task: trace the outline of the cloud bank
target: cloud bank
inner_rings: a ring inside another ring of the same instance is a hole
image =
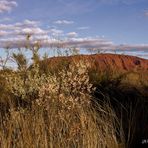
[[[14,24],[0,24],[0,48],[7,48],[5,47],[14,48],[22,48],[29,44],[31,46],[32,46],[38,42],[40,43],[41,47],[46,48],[56,47],[65,48],[78,48],[90,50],[94,51],[97,50],[108,50],[112,51],[116,50],[123,51],[148,51],[148,44],[136,44],[138,45],[132,44],[124,44],[118,45],[113,43],[113,42],[103,38],[84,37],[82,38],[78,36],[78,33],[74,32],[64,33],[64,31],[62,30],[57,29],[53,28],[44,29],[41,27],[41,23],[37,21],[24,20],[23,22],[19,22]],[[29,41],[25,40],[27,35],[31,36]]]
[[[0,0],[0,13],[9,12],[15,7],[19,6],[18,5],[16,1],[6,0]]]
[[[67,35],[69,38],[73,38],[78,36],[78,33],[74,32],[71,32],[67,33]]]

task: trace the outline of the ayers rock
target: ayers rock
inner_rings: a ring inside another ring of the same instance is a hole
[[[143,73],[148,73],[148,61],[147,59],[143,59],[138,57],[125,55],[113,54],[95,54],[91,55],[79,55],[71,56],[53,57],[48,59],[44,61],[41,62],[47,66],[48,64],[50,68],[60,66],[58,65],[64,62],[70,62],[74,61],[76,62],[82,60],[86,61],[87,62],[91,65],[91,68],[99,71],[110,70],[117,72],[122,72],[135,71]]]

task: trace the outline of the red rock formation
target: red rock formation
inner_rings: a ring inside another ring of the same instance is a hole
[[[65,61],[69,62],[74,61],[78,61],[82,60],[86,61],[91,64],[91,67],[101,71],[109,69],[115,71],[125,72],[130,71],[139,71],[139,70],[143,72],[148,72],[148,60],[132,56],[125,55],[109,54],[95,54],[93,55],[80,55],[65,57],[54,57],[50,58],[46,61],[51,67],[55,67],[59,65],[61,62]]]

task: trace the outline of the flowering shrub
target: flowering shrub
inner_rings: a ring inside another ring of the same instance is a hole
[[[90,104],[91,97],[90,93],[91,94],[94,89],[90,83],[86,65],[83,63],[79,63],[77,64],[69,65],[69,69],[60,71],[57,75],[53,75],[49,77],[48,81],[49,82],[44,85],[42,85],[39,91],[39,99],[35,100],[40,104],[50,101],[51,102],[55,102],[56,100],[57,99],[62,106],[67,108],[68,109],[72,109],[75,107],[82,107],[82,105],[88,106],[86,105]]]
[[[44,83],[48,81],[48,77],[44,74],[40,75],[39,72],[39,67],[36,65],[35,64],[31,70],[27,70],[25,73],[19,72],[13,74],[13,75],[11,74],[6,77],[6,82],[8,85],[8,91],[10,92],[17,97],[25,100],[34,99],[38,93],[39,89]]]

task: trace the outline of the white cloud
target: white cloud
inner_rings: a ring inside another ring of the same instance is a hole
[[[11,30],[16,30],[22,28],[29,27],[33,27],[33,28],[38,26],[39,24],[39,22],[35,21],[26,20],[22,22],[18,22],[14,24],[0,24],[0,30],[8,30],[6,31]]]
[[[31,40],[30,44],[32,44],[36,42],[34,41],[39,41],[43,43],[46,41],[44,40],[50,40],[50,36],[52,36],[53,37],[62,35],[63,31],[62,30],[54,29],[44,29],[39,26],[40,24],[40,22],[34,21],[26,20],[22,22],[18,22],[13,24],[0,24],[0,48],[8,47],[9,46],[10,48],[25,47],[26,41],[26,37],[28,34],[31,35]]]
[[[6,0],[0,0],[0,13],[9,12],[15,7],[19,6],[18,5],[16,1]]]
[[[108,41],[104,39],[96,38],[97,39],[91,38],[72,38],[60,40],[50,38],[48,35],[39,35],[37,34],[32,36],[30,41],[30,45],[33,45],[36,41],[40,41],[41,46],[44,47],[64,47],[68,48],[72,47],[81,48],[87,48],[87,49],[91,48],[95,49],[93,48],[107,49],[113,46],[112,42]],[[7,38],[0,39],[0,47],[8,47],[12,48],[25,47],[26,43],[27,45],[25,36],[21,36],[19,35],[15,37],[14,36]],[[26,31],[27,32],[31,30]],[[5,33],[4,31],[3,33]]]
[[[50,32],[52,36],[59,36],[63,34],[63,30],[55,29],[49,29],[49,33]]]
[[[31,35],[31,39],[34,40],[40,40],[47,39],[47,36],[49,32],[49,30],[46,30],[39,27],[40,22],[34,21],[26,20],[22,22],[18,22],[13,24],[0,24],[0,47],[6,47],[8,46],[13,48],[14,47],[23,47],[26,42],[26,37],[28,34]]]
[[[4,24],[0,24],[0,30],[12,30],[16,28],[16,26],[11,24],[6,24],[8,25]]]
[[[89,51],[92,50],[92,51],[99,50],[103,50],[112,51],[116,50],[123,51],[132,51],[130,50],[139,51],[148,51],[148,44],[136,45],[132,45],[125,44],[121,45],[117,45],[112,42],[102,38],[72,38],[60,40],[56,39],[50,38],[48,34],[46,35],[41,35],[37,34],[33,36],[32,36],[29,43],[32,47],[37,41],[39,41],[41,46],[45,48],[57,47],[70,48],[74,48],[72,47],[79,48],[88,49]],[[6,38],[0,39],[0,47],[7,47],[14,48],[25,47],[28,42],[26,42],[26,40],[25,36],[18,36],[16,37]],[[3,33],[5,33],[4,31]]]
[[[14,32],[18,35],[28,35],[26,34],[33,35],[46,35],[48,32],[44,30],[41,29],[41,28],[35,27],[37,28],[25,28],[21,30],[17,30]]]
[[[99,49],[97,48],[104,50],[102,49],[107,49],[112,47],[113,49],[113,43],[105,39],[99,38],[72,38],[72,39],[65,41],[65,46],[71,47],[82,48],[91,49],[89,48],[94,49]]]
[[[75,32],[70,32],[66,34],[68,35],[67,36],[70,38],[74,38],[78,36],[79,35]]]
[[[16,23],[14,24],[0,24],[0,48],[8,47],[12,48],[25,47],[27,43],[26,42],[26,36],[27,34],[31,34],[30,43],[32,46],[35,42],[39,41],[42,47],[48,48],[53,47],[64,47],[69,48],[71,47],[95,50],[101,49],[99,50],[109,50],[132,51],[130,50],[139,51],[148,51],[148,44],[142,44],[138,45],[132,44],[127,44],[117,45],[110,41],[104,38],[98,38],[100,37],[94,38],[80,38],[76,32],[70,32],[66,34],[64,34],[63,30],[55,29],[57,28],[51,29],[44,29],[40,27],[40,22],[35,21],[25,20],[26,21]],[[59,39],[56,38],[58,37]]]
[[[76,29],[81,30],[86,30],[90,28],[91,27],[85,26],[83,27],[79,27]]]
[[[0,37],[2,37],[9,34],[8,33],[8,32],[1,30],[0,31]]]
[[[74,24],[74,22],[73,21],[65,20],[58,20],[54,22],[55,24],[64,25]]]
[[[13,24],[17,27],[36,27],[41,23],[37,21],[25,20],[24,21],[20,23],[21,22],[18,23]]]
[[[125,51],[126,50],[140,51],[142,50],[147,51],[148,51],[148,44],[124,44],[120,45],[117,45],[115,46],[116,48],[117,49]]]

